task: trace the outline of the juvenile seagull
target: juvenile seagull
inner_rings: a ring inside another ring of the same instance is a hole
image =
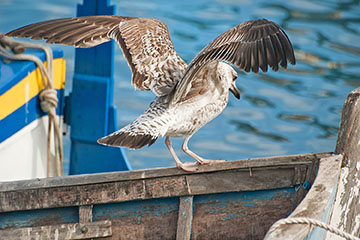
[[[219,36],[210,43],[187,65],[176,52],[170,38],[167,26],[159,20],[142,18],[114,16],[87,16],[50,20],[29,25],[7,33],[8,36],[27,37],[34,39],[47,39],[47,43],[58,43],[83,48],[89,48],[114,39],[119,44],[132,72],[132,83],[136,89],[153,91],[156,97],[145,112],[130,124],[111,134],[98,140],[98,143],[113,146],[120,146],[137,149],[147,145],[151,145],[160,137],[166,136],[165,143],[176,163],[177,167],[186,171],[196,171],[199,164],[212,164],[215,160],[204,159],[188,149],[188,141],[195,132],[222,112],[227,104],[230,90],[236,98],[240,99],[240,93],[235,83],[238,74],[227,62],[246,72],[252,71],[258,74],[259,68],[265,73],[269,66],[276,72],[279,68],[279,63],[282,68],[287,68],[287,61],[294,65],[295,59],[292,44],[284,31],[274,22],[264,19],[244,22],[230,29]],[[170,137],[184,137],[182,150],[195,159],[198,163],[182,163],[177,156],[171,144]]]

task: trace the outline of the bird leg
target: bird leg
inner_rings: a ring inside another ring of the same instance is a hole
[[[189,163],[191,162],[182,163],[177,156],[172,146],[171,142],[168,136],[167,138],[166,136],[165,143],[170,152],[176,163],[176,166],[180,169],[185,170],[183,171],[193,172],[198,170],[198,167],[196,163]]]
[[[185,137],[184,140],[182,147],[182,149],[185,153],[189,155],[193,158],[201,165],[211,164],[216,163],[227,162],[224,160],[211,160],[205,159],[199,156],[190,150],[189,149],[187,145],[189,140],[191,136],[187,137]]]

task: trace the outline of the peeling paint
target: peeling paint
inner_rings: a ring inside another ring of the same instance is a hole
[[[244,206],[247,207],[256,207],[256,202],[248,202],[250,203],[245,203]]]

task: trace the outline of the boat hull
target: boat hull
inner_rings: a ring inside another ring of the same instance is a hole
[[[41,178],[47,176],[47,147],[48,125],[48,115],[41,110],[39,96],[44,87],[42,80],[40,71],[33,62],[25,61],[17,61],[19,62],[1,63],[0,88],[0,161],[1,166],[0,171],[0,181],[19,180],[24,179]],[[62,57],[62,51],[54,49],[53,54],[54,54],[53,69],[54,73],[53,84],[57,92],[58,104],[56,111],[61,129],[64,110],[65,66],[65,61]],[[45,54],[41,51],[33,50],[28,53],[38,57],[45,62]],[[55,175],[55,167],[53,163],[50,168],[51,177]],[[54,157],[54,144],[52,140],[51,147],[51,153],[53,159]]]
[[[94,174],[61,177],[2,183],[0,187],[0,237],[16,236],[20,239],[27,239],[37,235],[53,234],[57,231],[60,237],[70,236],[74,239],[90,238],[125,239],[262,239],[271,225],[277,220],[288,216],[297,206],[309,190],[303,187],[304,182],[313,183],[321,161],[333,161],[331,153],[311,154],[243,160],[216,164],[208,166],[200,166],[199,172],[190,173],[174,168],[170,168]]]

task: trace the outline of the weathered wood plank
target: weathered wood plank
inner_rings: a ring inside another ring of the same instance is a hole
[[[300,181],[293,178],[295,172],[294,168],[272,168],[268,169],[258,168],[252,168],[252,177],[248,170],[234,170],[222,172],[215,172],[199,175],[192,175],[186,176],[186,181],[189,188],[189,193],[195,195],[216,193],[223,192],[246,191],[281,188],[294,186],[296,184],[300,184]]]
[[[79,206],[79,222],[82,223],[92,222],[92,217],[93,219],[92,213],[93,205],[86,205],[84,206]]]
[[[278,219],[286,217],[291,210],[293,193],[287,189],[276,189],[257,192],[236,192],[221,194],[203,195],[194,197],[194,208],[191,239],[225,239],[248,240],[263,239],[268,228]]]
[[[177,231],[176,236],[176,240],[190,240],[191,233],[191,229],[193,213],[193,196],[183,196],[185,197],[180,197],[179,211],[178,218]]]
[[[328,157],[320,160],[320,164],[317,176],[310,190],[307,194],[305,198],[291,214],[288,218],[295,217],[307,217],[320,220],[329,219],[328,213],[327,209],[332,207],[334,194],[335,194],[339,175],[342,156],[338,155],[336,156]],[[297,240],[304,239],[309,234],[311,230],[309,225],[301,225],[282,225],[273,231],[267,233],[265,240]],[[316,239],[324,239],[322,238],[313,238]]]
[[[301,166],[297,167],[300,171],[300,169],[305,167],[307,168],[305,178],[303,181],[300,181],[304,184],[306,184],[309,186],[303,186],[305,185],[300,186],[298,190],[296,191],[294,201],[293,199],[294,208],[292,209],[295,209],[298,205],[304,198],[308,192],[309,191],[308,187],[314,182],[317,175],[318,170],[320,161],[313,160],[313,164],[311,165]]]
[[[301,182],[294,182],[294,166],[278,166],[280,167],[253,168],[253,176],[250,176],[248,169],[242,169],[186,175],[180,175],[171,177],[149,178],[151,179],[124,181],[81,185],[33,189],[3,192],[0,193],[0,212],[15,211],[22,210],[86,205],[104,203],[119,202],[142,199],[184,196],[223,192],[242,191],[248,191],[289,187]]]
[[[294,181],[298,180],[300,184],[301,183],[299,187],[295,193],[293,201],[293,210],[297,207],[299,203],[303,200],[309,189],[305,189],[303,185],[315,181],[309,176],[316,175],[316,169],[312,167],[317,164],[313,163],[315,164],[308,166],[303,165],[295,167]]]
[[[335,152],[343,155],[342,170],[338,186],[338,191],[335,200],[335,204],[330,223],[343,231],[359,236],[360,232],[360,206],[359,202],[360,196],[360,88],[357,88],[349,94],[343,108],[341,122]],[[339,239],[332,234],[332,236],[329,235],[327,239]]]
[[[259,158],[232,161],[211,165],[200,166],[198,172],[194,173],[185,172],[174,167],[170,168],[165,168],[119,172],[102,173],[78,175],[40,179],[25,180],[10,182],[4,182],[0,183],[0,193],[2,192],[26,189],[35,189],[53,187],[58,187],[79,185],[88,184],[104,183],[118,181],[123,181],[173,176],[199,174],[209,172],[229,170],[234,169],[258,167],[277,166],[302,164],[325,157],[331,156],[331,153],[316,153],[312,154],[305,154]]]
[[[94,221],[105,220],[111,220],[112,224],[112,230],[113,234],[111,238],[106,238],[106,240],[133,240],[150,239],[172,240],[176,239],[176,234],[179,205],[179,198],[162,198],[160,199],[152,199],[137,201],[133,201],[110,204],[105,204],[94,206]]]
[[[340,129],[338,135],[335,153],[343,155],[343,160],[342,167],[347,166],[353,165],[355,167],[360,158],[360,146],[359,148],[360,135],[360,88],[357,88],[348,95],[347,99],[344,104],[342,112],[342,116],[340,125]]]
[[[60,239],[85,239],[103,237],[108,237],[112,235],[111,221],[98,221],[96,222],[88,223],[84,224],[80,223],[74,223],[57,225],[53,225],[38,227],[32,227],[24,228],[9,230],[0,230],[0,239],[15,240],[22,240],[35,239],[39,240]]]

